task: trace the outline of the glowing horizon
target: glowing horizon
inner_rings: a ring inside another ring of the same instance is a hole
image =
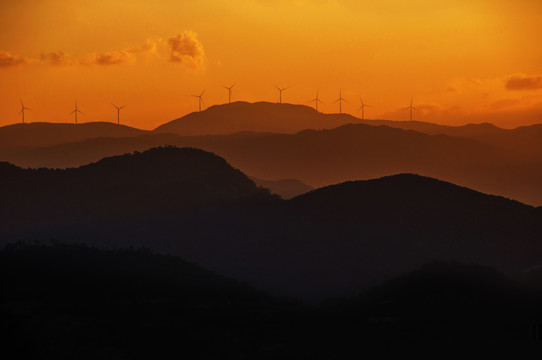
[[[121,124],[148,129],[198,110],[198,100],[192,96],[205,90],[203,108],[228,102],[228,90],[223,87],[235,83],[231,101],[261,101],[278,102],[279,94],[275,87],[291,87],[281,95],[283,102],[310,106],[318,89],[321,113],[338,113],[339,90],[348,103],[342,103],[342,112],[359,117],[359,97],[372,106],[365,109],[365,119],[409,120],[410,97],[414,97],[414,120],[453,125],[486,122],[508,128],[542,122],[542,50],[535,35],[542,33],[542,24],[537,17],[542,11],[542,3],[534,0],[522,0],[512,3],[502,0],[485,0],[474,3],[466,0],[446,0],[436,3],[428,0],[370,2],[349,0],[298,0],[294,1],[240,0],[225,2],[216,0],[184,2],[166,1],[150,4],[141,0],[126,4],[120,1],[27,0],[1,3],[0,42],[0,126],[21,122],[20,99],[32,110],[25,113],[25,122],[74,122],[71,113],[75,100],[83,113],[78,122],[103,121],[117,122],[117,111],[110,104],[128,105],[122,112]]]

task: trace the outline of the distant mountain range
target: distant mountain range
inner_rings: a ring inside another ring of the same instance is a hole
[[[160,127],[153,132],[144,132],[139,135],[126,137],[95,137],[103,132],[93,130],[86,140],[75,139],[55,145],[19,147],[0,145],[0,160],[27,167],[73,167],[96,161],[104,157],[163,145],[188,146],[211,151],[225,158],[233,165],[254,178],[272,181],[295,179],[313,187],[324,186],[348,180],[373,178],[404,172],[412,172],[445,180],[488,193],[501,195],[535,205],[542,203],[542,125],[523,127],[512,130],[500,129],[488,123],[455,127],[419,122],[401,122],[378,120],[363,120],[370,125],[361,124],[361,120],[347,115],[321,114],[308,107],[299,105],[260,103],[251,104],[240,102],[212,107],[200,113],[194,113]],[[192,127],[202,127],[202,133],[214,127],[218,133],[239,130],[256,130],[292,132],[288,134],[261,132],[242,132],[226,135],[185,136],[197,133]],[[21,135],[22,141],[11,135],[8,144],[32,143],[33,136]],[[306,127],[320,128],[325,130],[306,130],[295,132]],[[5,127],[0,129],[0,140],[5,137]],[[167,130],[185,135],[161,133]],[[271,128],[277,124],[291,127]],[[32,123],[20,129],[32,129]],[[359,122],[355,124],[339,125],[347,122]],[[270,125],[264,129],[259,123]],[[176,124],[184,124],[181,130]]]
[[[194,149],[160,148],[136,154],[105,159],[95,164],[68,170],[25,170],[3,163],[0,192],[2,198],[0,236],[3,244],[20,239],[74,241],[109,247],[144,246],[164,253],[175,254],[217,272],[243,281],[274,294],[316,299],[349,294],[379,283],[433,260],[455,260],[493,267],[511,276],[520,277],[524,271],[542,263],[542,210],[500,197],[490,196],[435,179],[407,174],[366,181],[348,182],[315,190],[289,200],[282,200],[257,187],[250,179],[215,155]]]

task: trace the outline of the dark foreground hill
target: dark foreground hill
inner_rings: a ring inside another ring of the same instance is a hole
[[[362,357],[369,352],[400,355],[415,351],[416,355],[444,353],[448,355],[478,348],[488,354],[506,347],[522,353],[533,350],[541,336],[536,327],[542,319],[539,305],[540,291],[512,281],[488,268],[458,263],[432,263],[352,298],[331,299],[318,306],[272,297],[241,283],[217,275],[175,257],[155,255],[145,250],[102,250],[78,245],[56,244],[52,245],[15,243],[0,252],[1,292],[0,299],[1,329],[4,333],[2,350],[19,358],[60,358],[155,359],[183,357],[210,359],[322,359]]]
[[[103,159],[95,163],[80,167],[61,170],[45,169],[22,169],[7,163],[0,163],[0,194],[3,200],[0,209],[0,213],[6,223],[12,222],[12,227],[16,224],[55,223],[87,218],[116,216],[121,217],[135,214],[156,213],[193,206],[241,200],[253,197],[271,197],[267,191],[257,187],[253,182],[238,170],[233,168],[223,159],[213,154],[196,149],[167,147],[148,150],[142,153],[127,154]]]
[[[103,246],[144,246],[163,253],[175,254],[217,272],[246,282],[275,294],[317,299],[350,293],[381,282],[435,259],[464,261],[490,266],[510,276],[520,277],[526,269],[542,264],[542,219],[539,209],[500,197],[491,196],[434,179],[406,174],[367,181],[349,182],[316,190],[287,201],[271,196],[222,159],[198,150],[166,148],[129,156],[111,158],[87,167],[57,172],[63,176],[56,178],[56,171],[11,169],[12,178],[3,177],[1,242],[5,244],[19,239],[77,241]],[[83,182],[94,191],[86,192],[79,182]],[[34,178],[41,171],[48,176]],[[48,186],[37,186],[41,180]],[[67,177],[71,171],[78,176]]]
[[[249,357],[264,354],[269,343],[283,340],[284,334],[274,335],[273,323],[267,319],[265,314],[276,311],[287,312],[287,308],[293,308],[292,303],[281,301],[241,283],[215,274],[175,257],[155,255],[145,250],[124,250],[106,251],[79,245],[56,244],[52,246],[40,244],[28,245],[16,243],[0,252],[1,293],[0,297],[3,337],[3,351],[19,358],[102,358],[113,359],[136,358],[165,358],[200,355],[197,358]]]

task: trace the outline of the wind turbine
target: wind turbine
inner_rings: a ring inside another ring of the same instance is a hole
[[[279,104],[283,103],[282,102],[282,92],[290,88],[288,87],[282,88],[282,89],[275,85],[274,84],[275,88],[279,91]]]
[[[32,110],[29,108],[25,107],[23,102],[22,101],[21,99],[21,109],[20,113],[22,114],[22,123],[26,122],[24,120],[24,111],[27,110]]]
[[[119,125],[120,123],[120,110],[126,107],[126,105],[124,106],[118,107],[114,104],[112,104],[117,110],[117,121]]]
[[[413,107],[413,101],[411,97],[411,102],[409,107],[403,108],[403,110],[408,110],[406,109],[410,110],[410,121],[412,121],[412,110],[417,110],[417,109]]]
[[[362,116],[362,120],[364,120],[364,108],[370,106],[370,105],[364,103],[361,97],[360,98],[360,102],[361,104],[358,110],[358,113],[361,109]]]
[[[80,113],[84,115],[84,113],[79,110],[77,106],[77,101],[75,101],[75,110],[69,113],[69,115],[73,113],[75,114],[75,124],[77,124],[77,113]]]
[[[316,97],[312,100],[310,101],[315,103],[315,109],[318,113],[318,103],[324,104],[323,103],[319,98],[319,90],[317,90]]]
[[[348,101],[343,98],[342,97],[342,90],[340,90],[340,96],[336,101],[335,99],[334,103],[339,102],[340,109],[339,107],[340,112],[338,113],[342,114],[342,103],[343,101],[348,103]]]
[[[224,88],[228,90],[228,103],[231,103],[232,88],[237,84],[235,83],[229,87],[225,86],[223,86]]]
[[[204,89],[200,95],[192,95],[193,97],[197,97],[198,99],[199,108],[199,112],[201,112],[201,106],[203,102],[203,101],[202,97],[204,93],[206,90]]]

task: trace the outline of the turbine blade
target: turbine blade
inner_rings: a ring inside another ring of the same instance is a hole
[[[234,87],[236,84],[235,82],[233,85],[231,85],[230,89]]]
[[[200,97],[205,93],[206,89],[204,89],[200,95]]]

